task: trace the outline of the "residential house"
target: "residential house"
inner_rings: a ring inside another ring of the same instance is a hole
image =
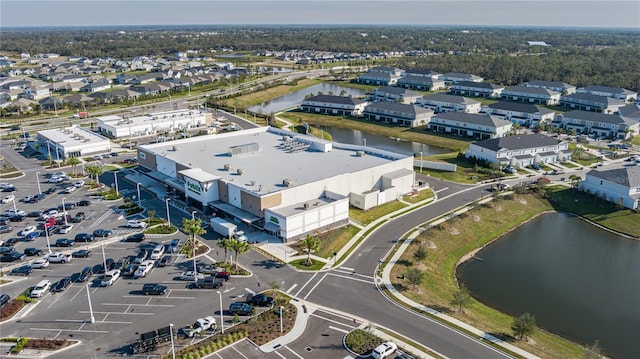
[[[342,96],[322,95],[318,95],[303,100],[301,106],[301,111],[331,115],[352,116],[361,116],[367,102],[361,99]]]
[[[81,88],[86,85],[86,83],[80,82],[57,82],[52,84],[52,90],[55,92],[76,92],[80,91]]]
[[[146,73],[148,74],[143,74],[137,77],[132,83],[138,85],[147,84],[153,82],[157,80],[157,73]]]
[[[83,94],[74,94],[66,96],[63,99],[63,103],[68,104],[71,106],[78,108],[90,105],[96,102],[96,99],[85,95]]]
[[[636,134],[640,133],[640,123],[636,120],[626,117],[618,115],[612,115],[593,112],[580,110],[573,110],[556,116],[552,124],[567,131],[573,130],[577,134],[594,134],[601,137],[627,140]]]
[[[433,116],[429,124],[429,128],[434,132],[450,134],[461,136],[472,137],[478,139],[486,139],[490,138],[503,137],[512,130],[512,124],[510,121],[493,118],[487,115],[463,113],[464,112],[448,112],[438,114]]]
[[[444,81],[448,84],[450,84],[463,81],[480,82],[484,81],[484,78],[476,75],[470,74],[450,72],[444,74],[440,76],[440,79]]]
[[[444,81],[437,78],[426,76],[405,75],[396,81],[396,86],[409,89],[427,91],[435,91],[445,89],[446,85]]]
[[[453,95],[476,97],[491,98],[500,98],[501,93],[504,89],[504,86],[497,85],[489,83],[482,82],[466,81],[459,81],[452,84],[449,89],[449,93]]]
[[[612,114],[618,111],[620,107],[624,107],[626,105],[625,101],[609,97],[583,93],[577,93],[561,97],[559,104],[564,107],[571,109],[583,110],[585,111],[600,112],[606,114]]]
[[[31,111],[34,107],[36,103],[34,100],[31,100],[27,98],[19,98],[11,103],[7,108],[8,109],[14,109],[18,112],[26,112]]]
[[[49,88],[45,87],[31,87],[24,89],[24,90],[20,95],[20,97],[32,100],[39,100],[47,97],[51,94]]]
[[[143,85],[131,86],[129,89],[132,91],[136,92],[141,95],[145,96],[152,95],[156,95],[160,94],[163,90],[158,84],[149,84],[147,85]]]
[[[63,106],[63,101],[57,98],[51,97],[47,97],[45,98],[38,101],[38,102],[41,108],[41,109],[50,111],[53,110],[57,111],[57,110],[62,108]]]
[[[84,76],[75,74],[71,74],[63,76],[57,81],[62,82],[86,82],[86,78]]]
[[[425,78],[439,79],[439,77],[443,75],[442,74],[431,70],[415,69],[409,69],[404,72],[404,76],[427,77]]]
[[[527,87],[542,88],[558,92],[562,95],[568,95],[572,94],[576,92],[576,86],[575,86],[558,81],[543,81],[536,80],[522,83],[522,86]]]
[[[84,86],[79,90],[82,92],[89,92],[93,93],[110,89],[111,87],[110,82],[105,80],[103,81],[98,81],[90,83]]]
[[[504,100],[545,105],[557,105],[560,100],[561,94],[558,92],[544,88],[538,87],[512,86],[503,90],[500,97]]]
[[[635,120],[640,121],[640,104],[631,104],[633,105],[629,105],[622,107],[618,108],[617,114],[624,117],[630,118]]]
[[[417,101],[417,104],[423,107],[430,108],[436,113],[455,112],[478,113],[481,109],[481,102],[461,96],[451,95],[439,93],[432,94],[426,95]]]
[[[514,167],[525,167],[533,164],[552,163],[564,161],[570,159],[571,155],[567,142],[559,141],[551,137],[540,134],[524,134],[526,135],[508,136],[499,138],[489,139],[472,143],[464,155],[468,158],[484,159],[489,162],[501,165],[510,165]]]
[[[617,87],[599,86],[591,85],[593,86],[588,86],[577,89],[576,93],[583,94],[587,94],[599,96],[604,96],[624,101],[625,102],[631,102],[635,101],[638,97],[638,93],[633,91],[622,88]]]
[[[363,117],[366,119],[404,126],[415,127],[422,126],[428,124],[431,118],[435,114],[432,110],[414,105],[404,104],[392,102],[378,102],[368,104],[363,111]]]
[[[403,70],[397,68],[384,66],[377,66],[379,67],[374,67],[368,70],[366,73],[359,76],[357,82],[365,84],[387,86],[395,85],[402,76]]]
[[[640,166],[625,166],[627,167],[607,170],[592,170],[587,173],[584,180],[579,183],[578,188],[593,194],[597,197],[603,198],[609,201],[630,209],[638,209],[640,204]]]
[[[552,122],[554,118],[555,112],[546,108],[537,106],[531,104],[503,101],[499,101],[482,107],[482,112],[498,118],[510,121],[521,126],[532,127],[538,127],[542,124],[547,124]]]
[[[413,104],[422,97],[422,94],[406,89],[402,88],[389,86],[385,86],[374,90],[370,94],[368,100],[373,102],[382,101],[395,102],[407,104]]]
[[[138,77],[136,76],[131,75],[127,74],[118,74],[113,81],[115,85],[116,84],[122,85],[134,83]]]

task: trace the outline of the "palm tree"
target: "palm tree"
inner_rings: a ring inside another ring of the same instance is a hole
[[[197,235],[201,235],[206,233],[206,230],[200,225],[202,224],[200,219],[194,219],[182,218],[182,226],[181,230],[186,234],[188,234],[192,244],[192,248],[195,258],[195,250],[196,246],[195,239]]]
[[[230,248],[231,242],[231,240],[227,238],[220,238],[218,241],[218,246],[223,249],[224,249],[224,261],[226,264],[227,260],[227,253]]]
[[[99,177],[103,172],[104,174],[104,169],[102,166],[98,165],[89,165],[85,167],[85,171],[91,175],[94,176],[96,184],[98,187],[100,185],[99,178]]]
[[[76,175],[76,171],[77,165],[81,163],[81,161],[79,158],[75,157],[70,157],[67,161],[68,164],[72,166],[72,175],[74,176]]]
[[[307,257],[306,265],[310,267],[313,263],[310,257],[311,253],[314,251],[318,250],[320,246],[320,241],[315,237],[311,235],[307,235],[301,242],[301,244],[306,251],[308,256]]]
[[[238,255],[246,253],[250,251],[251,247],[249,243],[244,241],[240,241],[236,239],[231,239],[229,245],[230,249],[234,251],[236,260],[235,261],[235,269],[237,272],[238,264]]]

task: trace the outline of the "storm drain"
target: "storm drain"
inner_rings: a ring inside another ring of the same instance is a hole
[[[311,352],[313,349],[311,347],[307,347],[304,349],[308,352]]]

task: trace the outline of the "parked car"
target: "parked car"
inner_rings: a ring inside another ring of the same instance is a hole
[[[15,252],[10,252],[6,254],[0,256],[0,262],[11,262],[20,261],[24,260],[25,256],[23,253],[16,252],[14,251]]]
[[[113,233],[111,230],[101,229],[97,229],[93,231],[93,236],[95,237],[99,237],[104,238],[108,237]]]
[[[56,225],[57,222],[55,218],[53,217],[49,217],[44,221],[43,228],[45,228],[45,229],[53,226]]]
[[[168,246],[167,250],[166,251],[170,253],[175,253],[177,252],[179,247],[180,241],[179,239],[173,239]]]
[[[7,183],[0,183],[0,190],[3,192],[11,192],[16,191],[16,189],[15,185]]]
[[[147,227],[147,223],[139,220],[129,220],[127,223],[127,227],[132,228],[145,228]]]
[[[43,192],[46,194],[52,194],[56,192],[58,188],[54,186],[50,187]]]
[[[212,276],[216,278],[221,278],[227,281],[230,279],[230,275],[228,272],[224,271],[217,271],[213,273],[212,272]]]
[[[63,179],[57,176],[53,176],[49,178],[47,182],[50,183],[60,183],[64,181]]]
[[[63,215],[56,209],[49,209],[42,214],[41,219],[46,220],[50,218],[54,218],[54,219],[59,217]]]
[[[86,183],[82,180],[79,180],[73,183],[74,187],[79,188],[84,186],[85,184]]]
[[[27,216],[17,214],[19,215],[16,215],[9,217],[9,220],[12,222],[23,222],[26,217]]]
[[[197,280],[194,284],[195,289],[196,288],[205,289],[216,289],[222,287],[224,284],[225,280],[221,278],[216,278],[212,276],[208,277],[202,278]]]
[[[5,210],[3,213],[3,215],[10,218],[10,217],[17,216],[24,216],[26,215],[24,210],[18,209],[8,209],[10,210]]]
[[[168,292],[168,287],[157,283],[146,283],[143,285],[142,292],[146,295],[164,295]]]
[[[77,188],[78,187],[72,186],[67,186],[69,187],[65,187],[65,190],[64,188],[63,193],[69,194],[70,193],[74,192]]]
[[[49,266],[49,261],[45,258],[39,258],[31,263],[31,267],[34,269],[41,269],[45,268]]]
[[[67,224],[69,225],[64,225],[60,227],[60,233],[62,234],[66,234],[70,232],[73,228],[73,225],[71,224]],[[74,242],[75,244],[75,241]]]
[[[126,277],[132,276],[134,275],[138,267],[138,265],[134,263],[127,265],[122,271],[122,276],[128,276]]]
[[[85,218],[85,213],[83,212],[77,212],[74,217],[71,218],[71,222],[74,223],[78,223],[82,222]]]
[[[55,243],[56,247],[71,247],[76,244],[75,240],[71,239],[63,238],[59,238],[61,239],[57,239]]]
[[[105,286],[110,286],[114,284],[120,277],[120,273],[121,274],[120,270],[116,269],[117,270],[113,270],[106,272],[102,280],[101,281],[100,285],[104,287]]]
[[[274,298],[263,294],[255,294],[255,295],[248,293],[250,294],[247,294],[246,302],[251,305],[261,307],[268,307],[272,306],[274,302]]]
[[[65,290],[70,286],[72,282],[70,277],[64,277],[52,286],[52,292],[61,292]]]
[[[113,269],[118,269],[122,270],[130,264],[130,260],[129,256],[124,256],[126,257],[122,257],[119,259],[114,264]]]
[[[40,193],[32,195],[28,201],[25,200],[25,202],[32,203],[36,203],[42,200],[46,197],[46,194],[44,193]]]
[[[12,298],[7,294],[0,294],[0,308],[4,307],[10,300]]]
[[[137,158],[133,157],[135,158],[125,159],[123,162],[127,164],[137,164]]]
[[[15,268],[9,273],[12,275],[17,275],[26,276],[30,275],[33,271],[32,267],[29,265],[26,265]]]
[[[41,236],[47,236],[45,235],[51,236],[60,232],[60,226],[55,225],[50,227],[49,227],[42,231],[43,233],[42,232]],[[46,231],[46,235],[45,233]]]
[[[34,211],[27,213],[26,216],[32,218],[38,218],[42,216],[43,212],[41,211]]]
[[[15,199],[15,195],[11,194],[4,197],[0,200],[2,202],[0,203],[6,204],[14,201]]]
[[[9,233],[13,231],[13,227],[9,225],[4,225],[0,226],[0,234],[4,234]]]
[[[29,247],[24,249],[24,254],[27,256],[39,256],[43,254],[44,253],[43,250],[37,248]]]
[[[84,282],[88,280],[89,278],[93,273],[92,267],[90,266],[85,266],[79,274],[76,279],[77,282]]]
[[[77,205],[80,206],[87,206],[91,205],[92,202],[89,200],[81,200],[77,202]]]
[[[12,247],[20,241],[20,238],[14,237],[8,239],[4,242],[4,246],[7,246]]]
[[[51,282],[50,281],[45,279],[38,282],[32,290],[30,294],[31,299],[32,298],[39,298],[43,296],[49,290],[51,286]]]
[[[113,270],[113,268],[115,261],[111,258],[106,258],[104,262],[100,264],[96,272],[97,273],[99,274],[107,272]],[[106,263],[106,272],[104,266]]]
[[[78,250],[71,253],[73,254],[71,254],[73,258],[87,258],[91,256],[92,252],[91,250],[84,249],[80,249],[82,250]]]
[[[38,230],[38,231],[33,232],[24,237],[23,238],[24,241],[32,241],[36,240],[36,238],[40,237],[43,233],[43,232]]]
[[[171,255],[164,255],[156,264],[157,267],[164,267],[170,265],[171,261]]]
[[[150,272],[154,265],[154,261],[152,260],[145,260],[140,263],[135,273],[134,274],[134,278],[138,278],[145,277]]]
[[[61,252],[54,252],[44,256],[44,258],[48,259],[50,263],[63,263],[63,264],[71,261],[72,256]]]
[[[145,238],[145,237],[144,233],[136,233],[129,236],[122,240],[124,242],[140,242],[144,240]]]
[[[391,342],[386,342],[381,344],[374,349],[371,354],[371,357],[375,359],[381,359],[386,358],[392,354],[397,350],[397,346],[395,343]]]
[[[215,333],[217,329],[217,324],[213,316],[208,316],[206,317],[197,319],[196,322],[189,326],[180,329],[180,332],[189,338],[195,337],[197,335],[201,335],[207,331]]]
[[[0,246],[0,255],[8,254],[15,251],[15,248],[9,246],[5,246],[4,245]]]
[[[75,239],[76,242],[92,242],[94,238],[93,235],[85,233],[78,233],[80,234],[76,234]]]
[[[191,281],[195,281],[195,280],[204,278],[204,275],[201,274],[193,271],[187,271],[180,274],[180,280]]]
[[[136,257],[135,257],[133,262],[137,264],[139,264],[149,258],[150,253],[148,250],[144,249],[140,249]]]
[[[162,256],[164,253],[164,246],[162,245],[157,245],[152,251],[150,257],[151,260],[159,260]]]
[[[33,226],[28,226],[26,227],[17,234],[20,236],[26,236],[31,233],[35,232],[37,229],[37,227],[32,225]]]
[[[238,315],[248,315],[252,314],[254,309],[251,305],[244,302],[235,302],[230,304],[229,308],[229,312],[233,315],[237,314]]]

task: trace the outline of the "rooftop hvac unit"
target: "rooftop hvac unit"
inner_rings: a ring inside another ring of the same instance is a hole
[[[304,204],[304,209],[307,210],[310,208],[310,204],[307,202],[305,203]]]
[[[90,139],[86,138],[82,141],[85,142],[90,142]]]
[[[226,171],[230,171],[233,167],[229,164],[225,164],[224,167],[224,168]]]
[[[365,152],[363,151],[357,151],[356,154],[358,157],[362,157],[365,156]]]
[[[288,179],[284,179],[282,183],[283,183],[283,185],[287,187],[291,187],[293,185],[293,181]]]
[[[173,147],[172,145],[172,148],[174,152],[178,150],[178,147],[174,145]]]
[[[256,185],[256,181],[255,180],[251,180],[250,183],[251,186],[255,186]]]
[[[237,175],[242,175],[244,172],[244,170],[239,168],[236,170]]]

